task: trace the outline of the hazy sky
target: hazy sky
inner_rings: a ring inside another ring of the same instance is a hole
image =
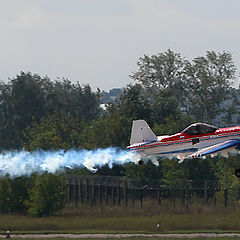
[[[168,48],[181,54],[188,59],[203,55],[210,49],[218,52],[227,51],[232,53],[238,70],[240,67],[240,0],[126,0],[0,0],[0,81],[6,81],[9,77],[13,78],[22,71],[28,71],[44,76],[49,76],[52,80],[64,77],[74,82],[78,81],[82,84],[89,83],[94,90],[98,87],[104,90],[108,90],[115,87],[123,87],[132,81],[128,75],[137,70],[137,62],[140,57],[166,51]]]

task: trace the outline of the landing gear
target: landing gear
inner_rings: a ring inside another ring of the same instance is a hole
[[[235,169],[235,176],[238,178],[240,178],[240,169]]]
[[[140,165],[144,164],[143,163],[143,160],[139,160],[138,163]]]

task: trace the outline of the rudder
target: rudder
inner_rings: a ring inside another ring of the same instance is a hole
[[[158,139],[151,129],[145,120],[135,120],[134,122],[133,120],[131,135],[130,141],[130,145],[132,145],[136,143],[141,143],[145,142],[154,141]]]

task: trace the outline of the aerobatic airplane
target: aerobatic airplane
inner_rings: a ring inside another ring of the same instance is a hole
[[[152,155],[157,155],[161,157],[172,158],[177,158],[181,161],[187,158],[194,158],[203,157],[208,155],[212,156],[216,156],[220,155],[226,157],[230,155],[238,154],[240,150],[240,126],[224,128],[220,128],[204,123],[198,123],[192,124],[182,131],[182,132],[167,136],[156,136],[145,120],[137,120],[133,122],[129,149],[138,152],[141,156]],[[235,169],[235,175],[240,178],[240,169]],[[142,160],[138,163],[141,164]]]

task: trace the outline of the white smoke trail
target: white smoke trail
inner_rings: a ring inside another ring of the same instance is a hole
[[[124,164],[130,162],[135,162],[138,160],[138,156],[134,153],[126,150],[120,150],[116,148],[106,148],[108,149],[85,150],[71,150],[65,151],[61,150],[57,151],[45,151],[41,150],[33,152],[21,151],[7,151],[0,154],[0,176],[3,176],[7,174],[12,177],[16,177],[24,175],[29,175],[36,172],[45,172],[54,173],[58,170],[64,169],[65,167],[69,168],[80,167],[85,167],[92,171],[96,171],[96,167],[100,167],[106,164],[111,168],[115,164]]]

